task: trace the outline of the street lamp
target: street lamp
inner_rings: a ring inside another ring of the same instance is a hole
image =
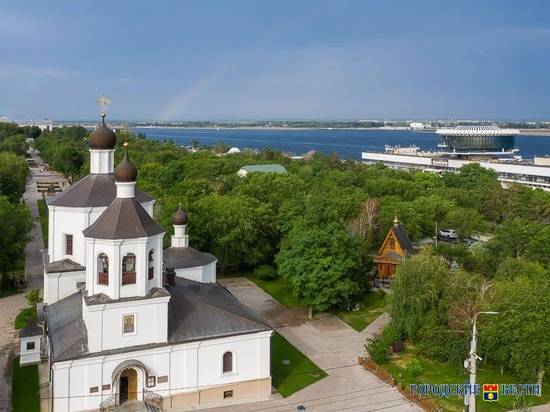
[[[300,405],[297,407],[297,411],[300,412],[304,412],[306,411],[306,407],[302,405]]]
[[[482,311],[475,314],[473,320],[473,324],[471,346],[469,359],[465,360],[464,367],[470,371],[470,390],[468,400],[468,412],[476,412],[475,391],[473,389],[476,383],[476,361],[483,359],[477,355],[477,328],[476,324],[477,316],[481,314],[496,315],[500,312],[490,311]]]

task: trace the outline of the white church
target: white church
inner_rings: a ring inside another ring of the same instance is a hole
[[[126,153],[121,163],[114,168],[115,133],[105,125],[104,121],[89,137],[90,157],[90,174],[48,202],[49,218],[48,249],[45,255],[43,327],[32,325],[22,331],[22,363],[35,358],[37,346],[42,347],[42,359],[47,358],[50,368],[50,383],[53,411],[114,410],[126,403],[143,404],[149,410],[192,409],[205,405],[216,406],[267,399],[271,396],[270,345],[271,328],[256,317],[227,290],[216,282],[216,256],[190,248],[186,228],[188,215],[180,209],[171,217],[174,229],[170,248],[163,250],[164,229],[153,220],[154,199],[136,189],[137,170]]]

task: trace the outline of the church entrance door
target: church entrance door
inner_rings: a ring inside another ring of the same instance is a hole
[[[121,404],[128,400],[137,400],[137,373],[134,369],[130,368],[126,369],[121,373],[119,387],[120,388],[119,399],[120,404]]]

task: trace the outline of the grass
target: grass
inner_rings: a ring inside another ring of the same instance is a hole
[[[468,382],[469,376],[465,369],[427,359],[421,356],[413,346],[408,348],[397,357],[391,359],[380,365],[387,370],[401,383],[408,389],[410,384],[415,383],[441,384],[450,383],[459,384]],[[501,374],[496,368],[478,362],[477,375],[477,382],[481,384],[488,383],[534,383],[532,382],[523,382],[508,373]],[[480,395],[476,401],[477,409],[482,412],[489,412],[506,411],[517,408],[517,398],[509,396],[500,396],[497,402],[485,402]],[[452,398],[438,398],[437,401],[445,411],[463,411],[463,397],[454,397]],[[423,371],[420,375],[415,377],[407,370],[406,365],[411,358],[418,359],[422,367]],[[543,387],[543,397],[531,396],[526,397],[527,401],[536,405],[550,402],[550,391],[545,392]]]
[[[322,379],[328,375],[318,367],[302,353],[288,342],[285,338],[275,332],[271,339],[271,363],[272,381],[273,385],[283,397],[287,397],[299,390]]]
[[[244,275],[256,284],[280,303],[288,308],[295,308],[301,306],[298,300],[294,295],[291,287],[284,277],[279,277],[273,280],[266,280],[258,279],[249,273]]]
[[[42,235],[44,243],[44,247],[48,247],[48,210],[45,199],[37,199],[37,203],[39,214],[39,218],[41,226]]]
[[[19,313],[16,317],[14,321],[14,328],[17,329],[21,329],[26,326],[28,318],[36,319],[36,309],[32,307],[26,307],[28,308],[21,309]]]
[[[368,325],[381,315],[387,309],[387,294],[381,291],[379,292],[369,292],[361,299],[359,310],[344,311],[346,310],[337,311],[335,314],[355,330],[360,332],[365,329]]]
[[[19,364],[19,358],[17,357],[13,359],[12,366],[12,412],[40,412],[40,402],[39,385],[38,366],[34,365],[21,367]]]

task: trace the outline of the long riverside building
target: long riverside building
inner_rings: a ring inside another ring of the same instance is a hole
[[[499,179],[505,188],[511,183],[517,183],[527,185],[534,188],[540,188],[550,192],[550,166],[541,166],[527,163],[510,161],[498,161],[466,160],[437,156],[406,154],[367,152],[362,152],[362,160],[368,164],[382,163],[390,167],[412,170],[420,170],[428,172],[458,172],[462,166],[473,163],[477,163],[481,166],[496,172]]]

